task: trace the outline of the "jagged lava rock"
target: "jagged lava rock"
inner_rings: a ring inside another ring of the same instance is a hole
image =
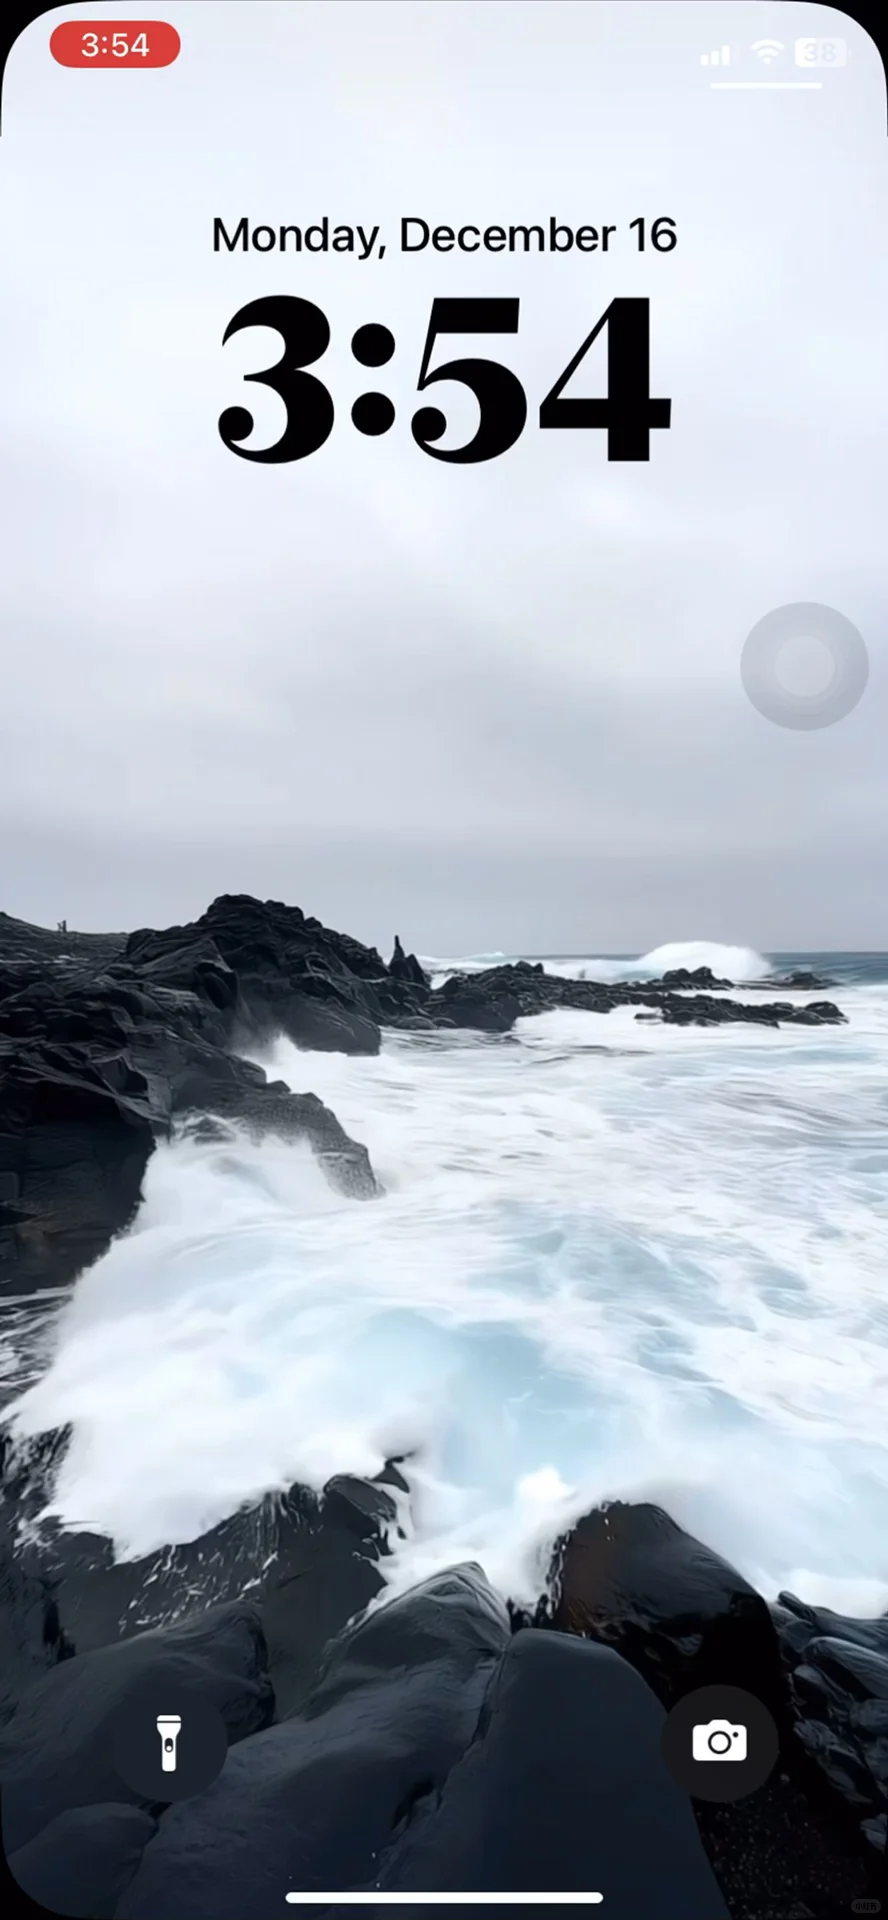
[[[377,1013],[412,1009],[417,989],[392,982],[379,955],[276,903],[221,899],[192,927],[132,935],[127,939],[54,934],[0,917],[0,1284],[20,1291],[67,1283],[128,1225],[139,1202],[145,1169],[154,1144],[188,1113],[212,1114],[259,1131],[308,1140],[332,1181],[351,1196],[370,1197],[378,1191],[365,1149],[352,1141],[315,1096],[292,1094],[281,1082],[269,1087],[263,1068],[235,1056],[234,1047],[282,1031],[311,1045],[372,1052],[380,1046]]]
[[[262,1038],[281,1033],[303,1048],[374,1054],[380,1046],[379,1021],[408,1010],[412,1004],[399,982],[394,981],[379,953],[348,936],[334,932],[296,908],[276,902],[260,902],[248,896],[220,896],[198,921],[187,926],[131,933],[125,947],[125,960],[142,971],[161,960],[184,981],[198,947],[208,959],[213,952],[236,977],[239,998],[238,1023],[246,1031]]]
[[[70,1440],[70,1431],[61,1430],[24,1443],[1,1435],[0,1520],[14,1515],[27,1529],[27,1544],[18,1543],[16,1560],[0,1550],[0,1639],[10,1712],[24,1685],[51,1664],[75,1650],[80,1656],[189,1614],[199,1593],[203,1608],[240,1599],[248,1581],[250,1601],[261,1608],[269,1671],[280,1717],[298,1708],[315,1679],[326,1644],[374,1599],[383,1585],[383,1562],[398,1531],[397,1493],[407,1489],[396,1465],[390,1463],[371,1481],[335,1475],[318,1494],[299,1485],[244,1507],[192,1541],[165,1547],[140,1558],[117,1560],[108,1538],[47,1523],[32,1525],[50,1499],[52,1484]]]
[[[496,1033],[507,1032],[517,1019],[561,1008],[607,1014],[620,1004],[646,1010],[667,1024],[715,1026],[740,1023],[766,1026],[844,1024],[845,1016],[830,1002],[803,1004],[736,1001],[717,993],[698,990],[692,975],[686,976],[693,992],[662,983],[600,982],[549,975],[540,966],[520,961],[469,974],[454,973],[427,995],[422,1007],[436,1025]],[[716,988],[730,983],[710,982]]]
[[[394,949],[389,965],[389,972],[393,978],[407,982],[425,989],[430,983],[414,953],[405,954],[399,936],[395,935]]]
[[[860,1620],[836,1614],[831,1609],[810,1607],[791,1594],[782,1593],[773,1611],[789,1682],[793,1713],[793,1735],[810,1777],[857,1827],[873,1850],[885,1852],[885,1813],[888,1809],[888,1614],[873,1620]]]
[[[734,984],[729,980],[716,978],[709,967],[701,966],[692,970],[682,967],[665,971],[658,984],[665,989],[688,989],[731,990]]]

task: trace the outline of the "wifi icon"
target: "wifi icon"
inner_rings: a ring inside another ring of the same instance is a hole
[[[784,50],[784,43],[771,39],[762,39],[752,44],[752,51],[767,65],[771,64]]]

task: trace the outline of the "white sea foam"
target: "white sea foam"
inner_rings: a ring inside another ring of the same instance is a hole
[[[602,1016],[564,1011],[520,1022],[514,1038],[392,1036],[374,1060],[300,1053],[282,1042],[266,1064],[295,1088],[315,1090],[368,1148],[386,1196],[363,1204],[333,1193],[307,1150],[276,1143],[180,1141],[153,1156],[137,1226],[81,1278],[59,1322],[49,1368],[17,1404],[15,1425],[26,1434],[71,1421],[75,1432],[52,1503],[63,1522],[105,1530],[124,1554],[191,1537],[271,1487],[378,1469],[388,1453],[411,1453],[412,1533],[391,1567],[396,1585],[469,1555],[515,1596],[538,1588],[547,1544],[567,1516],[602,1496],[654,1497],[770,1592],[787,1584],[810,1598],[874,1613],[888,1603],[888,1326],[883,1215],[888,1159],[888,990],[862,987],[840,995],[851,1022],[842,1029],[681,1029],[636,1022],[630,1007]],[[737,977],[724,948],[662,948],[637,965],[702,964]]]

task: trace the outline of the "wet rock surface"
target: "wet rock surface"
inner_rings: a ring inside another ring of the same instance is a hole
[[[478,1567],[460,1564],[380,1606],[386,1560],[407,1512],[407,1482],[396,1464],[371,1482],[338,1476],[318,1499],[299,1489],[151,1561],[117,1566],[90,1536],[45,1537],[24,1550],[31,1585],[21,1611],[41,1631],[41,1596],[51,1585],[68,1657],[26,1661],[0,1743],[5,1850],[25,1889],[67,1885],[68,1912],[151,1920],[271,1920],[289,1887],[410,1890],[607,1889],[608,1911],[620,1920],[784,1920],[789,1913],[824,1920],[874,1892],[882,1867],[884,1789],[874,1728],[854,1710],[882,1701],[888,1620],[843,1620],[784,1597],[771,1609],[730,1565],[653,1506],[618,1503],[586,1515],[555,1548],[548,1596],[532,1616],[505,1605]],[[139,1675],[167,1661],[207,1688],[229,1723],[229,1757],[211,1789],[171,1807],[144,1804],[109,1771],[101,1730],[110,1705]],[[781,1758],[766,1786],[731,1807],[688,1800],[663,1768],[660,1747],[665,1710],[688,1691],[721,1681],[746,1687],[769,1705],[780,1727]],[[821,1746],[857,1741],[857,1769],[811,1760],[805,1666],[820,1673]]]
[[[784,1692],[777,1635],[766,1603],[726,1561],[682,1530],[659,1507],[616,1502],[581,1519],[555,1550],[550,1580],[552,1600],[546,1609],[556,1629],[591,1637],[614,1648],[640,1669],[667,1707],[692,1690],[718,1684],[741,1687],[757,1696],[775,1717],[783,1716]]]
[[[789,1688],[796,1762],[804,1778],[857,1827],[865,1845],[884,1858],[886,1814],[888,1810],[888,1616],[866,1622],[839,1615],[828,1609],[810,1607],[791,1594],[781,1594],[774,1612]]]
[[[699,1829],[728,1899],[732,1920],[772,1920],[790,1913],[825,1920],[875,1891],[884,1876],[885,1814],[888,1803],[883,1707],[888,1697],[888,1616],[861,1621],[813,1608],[785,1594],[771,1608],[728,1562],[686,1533],[659,1507],[615,1502],[580,1519],[554,1549],[548,1593],[533,1617],[536,1624],[581,1634],[619,1650],[667,1706],[700,1687],[721,1684],[743,1687],[767,1706],[779,1729],[780,1762],[765,1786],[734,1806],[694,1803]]]

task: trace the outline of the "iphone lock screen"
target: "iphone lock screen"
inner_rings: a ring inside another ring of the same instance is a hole
[[[885,523],[888,512],[888,101],[877,19],[798,0],[190,0],[136,18],[105,1],[23,14],[3,42],[0,190],[0,1828],[9,1892],[31,1912],[95,1920],[283,1920],[286,1912],[594,1908],[606,1920],[825,1920],[888,1912],[888,980]]]

